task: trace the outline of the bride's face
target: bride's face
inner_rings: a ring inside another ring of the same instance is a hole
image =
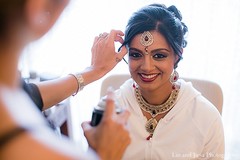
[[[173,71],[174,67],[174,64],[176,60],[176,57],[172,49],[163,36],[159,33],[155,31],[150,32],[153,37],[153,43],[146,48],[146,46],[142,45],[140,41],[142,34],[136,35],[131,42],[129,46],[129,67],[130,73],[134,81],[138,84],[141,89],[148,90],[154,90],[160,87],[171,87],[171,84],[169,80],[170,76]]]

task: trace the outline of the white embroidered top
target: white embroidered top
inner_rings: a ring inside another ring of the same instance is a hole
[[[123,159],[130,160],[169,160],[173,159],[182,160],[198,158],[196,159],[223,159],[224,155],[224,137],[223,126],[220,113],[218,111],[215,106],[214,106],[196,90],[193,87],[191,83],[180,80],[179,81],[181,85],[180,92],[176,104],[173,108],[164,118],[160,120],[154,132],[153,137],[149,140],[145,139],[150,135],[145,129],[145,124],[147,120],[143,115],[134,95],[134,90],[132,86],[133,83],[132,78],[124,83],[116,93],[116,98],[119,102],[120,106],[123,106],[130,111],[131,115],[129,119],[129,127],[131,138],[131,142],[124,155]]]

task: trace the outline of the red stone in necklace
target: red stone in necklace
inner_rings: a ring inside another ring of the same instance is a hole
[[[146,140],[150,140],[152,138],[153,134],[150,134],[146,139]]]

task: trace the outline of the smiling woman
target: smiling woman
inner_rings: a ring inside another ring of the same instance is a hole
[[[199,93],[191,84],[186,82],[182,79],[178,79],[177,66],[183,55],[183,49],[186,45],[185,35],[188,30],[186,25],[182,21],[181,12],[173,5],[169,7],[159,4],[151,4],[141,8],[132,14],[126,26],[124,42],[128,49],[128,62],[131,79],[127,80],[116,92],[116,99],[122,107],[130,111],[131,113],[128,124],[132,140],[125,153],[122,159],[174,159],[173,153],[182,155],[186,155],[193,152],[195,157],[189,155],[188,159],[199,158],[208,154],[217,155],[224,155],[224,137],[223,126],[221,116],[215,106]],[[186,159],[184,156],[180,156],[179,159]],[[191,138],[189,142],[189,134]]]

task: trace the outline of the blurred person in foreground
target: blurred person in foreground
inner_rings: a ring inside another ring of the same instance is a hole
[[[69,2],[68,0],[0,0],[0,92],[0,159],[35,159],[104,159],[121,159],[122,155],[130,141],[129,135],[125,125],[129,115],[127,111],[117,115],[114,110],[114,104],[111,92],[108,97],[106,111],[100,125],[92,128],[88,122],[84,122],[82,125],[85,135],[89,143],[90,147],[87,153],[83,151],[67,139],[63,138],[59,139],[53,132],[39,110],[38,111],[33,102],[22,88],[18,70],[18,64],[22,51],[27,44],[43,36],[53,26],[60,15]],[[92,50],[92,63],[90,67],[82,72],[86,74],[69,75],[68,79],[73,82],[74,93],[79,91],[84,83],[88,84],[100,78],[113,68],[119,62],[126,52],[124,49],[118,53],[115,52],[114,41],[122,42],[123,33],[121,31],[113,30],[109,33],[104,33],[95,38]],[[105,60],[107,56],[110,63],[106,64]],[[94,73],[98,76],[92,77]]]

